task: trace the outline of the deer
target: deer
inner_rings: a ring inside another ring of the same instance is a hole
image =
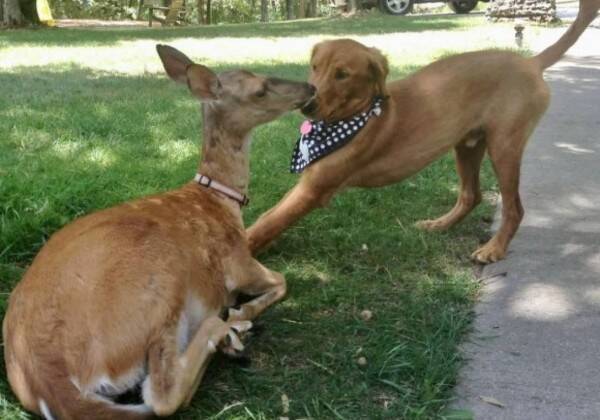
[[[193,97],[201,102],[203,125],[202,155],[195,178],[178,189],[138,199],[78,218],[52,235],[40,251],[12,293],[3,323],[4,353],[8,377],[12,390],[26,409],[47,419],[135,419],[171,415],[178,409],[189,404],[213,355],[218,351],[236,355],[245,348],[239,335],[251,329],[253,319],[286,295],[286,281],[282,274],[268,269],[251,256],[242,219],[242,206],[248,203],[249,157],[252,129],[303,106],[313,98],[316,89],[310,84],[257,75],[243,69],[217,73],[170,46],[157,45],[157,51],[167,75],[174,81],[187,86]],[[141,402],[126,404],[115,401],[116,397],[133,389],[140,394]],[[235,303],[239,293],[252,298],[237,308]]]

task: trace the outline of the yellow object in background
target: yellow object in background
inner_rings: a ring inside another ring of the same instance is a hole
[[[43,25],[50,26],[55,26],[55,22],[53,18],[51,10],[49,5],[48,0],[36,0],[36,8],[39,20]]]

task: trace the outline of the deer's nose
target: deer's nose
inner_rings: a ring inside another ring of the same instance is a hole
[[[317,89],[314,85],[310,84],[309,85],[309,92],[313,95],[315,95],[317,90]]]

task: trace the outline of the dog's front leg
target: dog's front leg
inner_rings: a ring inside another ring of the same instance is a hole
[[[325,206],[334,193],[335,189],[320,190],[301,180],[293,189],[289,191],[277,205],[259,217],[259,218],[247,231],[247,236],[251,253],[255,254],[266,247],[284,231],[298,220],[315,208]]]

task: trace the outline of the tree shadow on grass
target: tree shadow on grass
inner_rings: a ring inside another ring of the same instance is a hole
[[[190,179],[197,165],[201,123],[198,104],[185,89],[165,78],[154,75],[130,76],[102,73],[72,65],[57,71],[36,67],[27,67],[11,73],[0,73],[0,85],[4,86],[0,104],[0,131],[5,133],[0,148],[0,221],[4,227],[0,241],[0,260],[28,261],[52,232],[79,215],[140,196],[177,187]],[[273,203],[277,193],[269,188],[278,188],[278,192],[290,187],[296,178],[288,173],[284,178],[287,183],[269,187],[270,183],[263,184],[260,173],[270,176],[271,168],[277,168],[286,175],[289,156],[301,117],[297,112],[256,130],[253,158],[257,163],[253,170],[256,177],[252,187],[265,192]],[[216,72],[241,67],[265,74],[299,80],[306,78],[305,65],[256,63],[252,65],[215,67]],[[391,69],[395,74],[411,71],[412,67]],[[249,212],[250,218],[258,217],[253,205]]]
[[[212,38],[225,37],[238,38],[257,37],[261,38],[278,37],[299,37],[313,35],[361,35],[458,29],[467,26],[475,19],[456,16],[428,16],[398,17],[383,15],[374,15],[366,17],[319,19],[304,21],[278,22],[267,24],[233,24],[213,26],[195,26],[175,28],[155,28],[91,29],[71,29],[61,28],[32,30],[4,31],[0,46],[39,45],[110,45],[121,41],[144,40],[168,41],[179,38]]]

